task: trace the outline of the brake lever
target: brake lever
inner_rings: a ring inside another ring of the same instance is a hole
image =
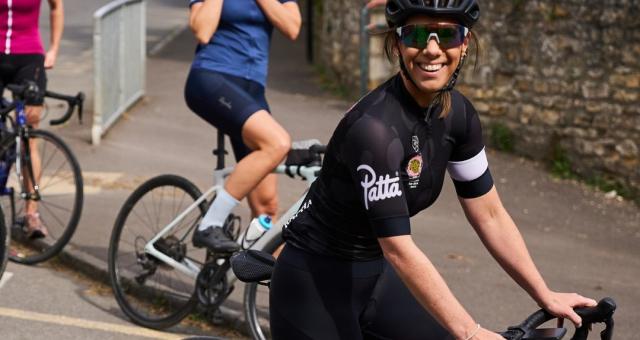
[[[611,340],[612,338],[614,326],[614,322],[613,318],[609,318],[604,321],[605,325],[605,329],[600,333],[601,337],[601,340]]]
[[[576,329],[574,334],[571,340],[587,340],[590,324],[583,324],[581,327]]]
[[[84,92],[79,92],[76,96],[76,102],[78,109],[78,116],[79,124],[82,124],[83,110],[83,106],[85,98],[85,96]]]

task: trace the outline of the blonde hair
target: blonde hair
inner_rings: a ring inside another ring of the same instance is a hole
[[[396,54],[399,39],[394,29],[390,29],[382,33],[385,34],[384,48],[384,52],[387,58],[393,65],[399,57],[398,52]],[[441,118],[445,118],[448,114],[452,107],[451,100],[451,95],[450,91],[440,92],[440,94],[434,98],[433,104],[441,104],[441,110],[437,117]],[[469,31],[470,40],[474,43],[472,44],[475,48],[474,71],[477,67],[480,46],[477,37],[473,31]]]

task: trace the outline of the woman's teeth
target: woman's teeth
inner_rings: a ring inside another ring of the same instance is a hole
[[[439,70],[443,67],[443,64],[425,64],[419,63],[418,65],[421,70],[428,72],[435,72]]]

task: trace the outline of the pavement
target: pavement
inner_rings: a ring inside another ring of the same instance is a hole
[[[126,198],[145,179],[164,173],[181,174],[203,189],[211,185],[214,160],[211,151],[215,145],[215,131],[185,106],[182,92],[195,44],[189,31],[180,28],[180,22],[186,22],[186,10],[172,0],[149,2],[151,16],[148,20],[155,43],[167,36],[174,36],[163,48],[147,48],[155,53],[148,60],[147,95],[114,125],[97,147],[90,144],[90,118],[80,126],[75,120],[62,127],[49,128],[62,136],[74,151],[82,167],[85,183],[85,198],[83,212],[78,228],[62,257],[67,262],[99,279],[106,279],[108,245],[115,217]],[[554,179],[542,165],[516,156],[489,151],[491,169],[503,202],[523,233],[532,255],[549,286],[559,291],[576,291],[595,298],[614,296],[621,307],[616,315],[617,333],[620,339],[630,339],[640,332],[640,315],[636,306],[640,305],[640,246],[640,208],[635,204],[605,195],[579,183]],[[447,179],[441,196],[433,207],[412,219],[414,239],[439,269],[458,298],[474,317],[485,327],[498,330],[517,323],[537,308],[532,300],[496,265],[470,228],[458,203],[451,182]],[[320,89],[312,68],[305,60],[304,38],[291,44],[275,32],[267,97],[275,117],[290,133],[294,139],[316,138],[326,143],[339,120],[352,103],[335,98]],[[67,16],[68,22],[58,67],[50,73],[50,89],[71,93],[81,89],[90,94],[91,84],[90,20],[85,15],[102,3],[94,0],[65,0],[65,7],[79,13]],[[305,183],[283,179],[279,184],[281,207],[288,207],[304,189]],[[226,319],[231,327],[241,328],[241,286],[225,305]]]

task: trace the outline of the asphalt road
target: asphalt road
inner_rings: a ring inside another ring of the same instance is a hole
[[[10,263],[0,282],[0,338],[9,340],[28,339],[110,339],[114,340],[171,339],[180,339],[197,335],[218,335],[230,339],[243,339],[244,335],[222,328],[217,328],[195,319],[173,328],[168,332],[161,332],[137,326],[129,322],[119,308],[112,294],[109,286],[92,278],[72,270],[58,261],[54,260],[42,265],[29,267]]]

